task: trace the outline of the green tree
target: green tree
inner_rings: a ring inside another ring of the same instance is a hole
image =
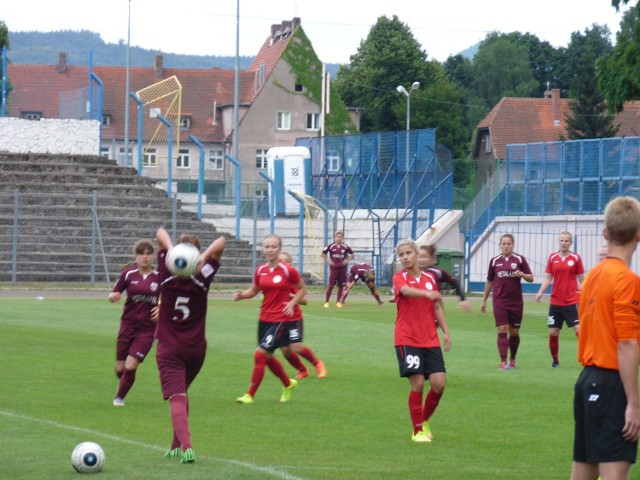
[[[486,99],[488,108],[493,108],[504,96],[517,97],[532,97],[539,87],[531,72],[530,63],[527,48],[506,36],[493,31],[482,41],[478,51],[474,58],[475,74],[474,90],[477,96]]]
[[[1,51],[4,46],[8,50],[10,46],[9,37],[9,31],[7,26],[5,22],[1,20],[0,21],[0,49]]]
[[[350,57],[351,64],[340,67],[335,84],[342,98],[348,106],[360,107],[364,110],[361,119],[361,132],[372,131],[399,130],[404,129],[405,115],[398,115],[393,108],[402,100],[396,90],[398,85],[410,86],[414,81],[427,84],[426,54],[412,34],[408,26],[401,22],[395,14],[391,19],[385,16],[380,17],[370,31],[366,39],[361,42],[357,52]]]
[[[593,25],[590,29],[586,29],[584,33],[576,32],[572,33],[563,64],[569,84],[570,112],[566,117],[568,138],[573,139],[600,138],[614,137],[619,127],[613,125],[613,117],[606,113],[607,108],[604,96],[599,90],[596,75],[596,60],[601,57],[611,52],[612,48],[609,38],[610,30],[605,26]]]
[[[617,35],[615,48],[608,54],[597,60],[597,73],[598,85],[606,100],[610,112],[618,112],[623,109],[623,105],[627,101],[640,99],[640,2],[624,13],[620,31]],[[615,0],[611,4],[618,8],[620,2]]]

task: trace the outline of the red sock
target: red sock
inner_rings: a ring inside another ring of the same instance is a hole
[[[341,302],[343,293],[343,285],[339,285],[338,288],[337,297],[337,301],[340,302]]]
[[[559,348],[559,336],[550,335],[549,338],[549,342],[550,352],[554,362],[559,362],[558,358]]]
[[[174,430],[174,437],[177,437],[181,446],[184,451],[191,447],[191,445],[187,408],[188,403],[186,395],[174,395],[169,399],[171,412],[171,418]]]
[[[308,347],[306,346],[305,345],[300,353],[301,357],[302,356],[307,360],[314,365],[316,365],[319,361],[319,360],[315,355],[313,351]]]
[[[287,357],[285,356],[286,360],[299,372],[303,372],[308,371],[307,369],[301,361],[298,355],[294,352],[293,352]]]
[[[251,378],[251,383],[248,392],[252,397],[254,397],[264,377],[265,367],[267,363],[267,357],[264,353],[260,351],[256,351],[254,355],[254,366]]]
[[[428,421],[436,409],[444,392],[438,393],[431,389],[430,389],[426,397],[424,408],[423,413],[424,411],[424,420]]]
[[[267,364],[269,368],[282,382],[285,387],[288,387],[290,384],[290,379],[279,360],[272,356],[267,360]]]
[[[519,335],[514,336],[510,334],[509,338],[509,342],[510,358],[513,360],[515,360],[519,344],[520,344],[520,339]]]
[[[507,333],[498,333],[497,342],[498,349],[501,361],[506,362],[509,345],[507,337]]]
[[[423,422],[422,393],[412,391],[411,389],[408,399],[408,404],[412,423],[415,435],[418,431],[422,430]]]
[[[119,386],[116,395],[116,397],[122,398],[123,400],[133,385],[135,381],[136,375],[136,370],[125,369],[122,376],[121,375]]]

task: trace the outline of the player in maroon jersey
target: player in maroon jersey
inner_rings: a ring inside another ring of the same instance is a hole
[[[117,340],[115,371],[120,380],[116,395],[113,401],[113,406],[125,406],[124,399],[132,387],[135,381],[137,369],[144,360],[152,347],[156,325],[156,319],[152,318],[152,309],[157,306],[159,293],[158,273],[153,267],[153,258],[154,248],[151,240],[138,240],[133,247],[136,263],[125,265],[108,298],[110,302],[116,303],[121,299],[123,292],[127,291],[127,297],[123,309]]]
[[[263,241],[263,255],[267,262],[256,269],[251,287],[244,291],[234,293],[233,300],[238,301],[252,298],[262,291],[263,299],[260,307],[258,333],[258,346],[254,354],[254,364],[250,386],[246,394],[235,400],[242,404],[252,404],[255,400],[255,395],[264,377],[266,366],[279,378],[283,385],[283,392],[280,399],[281,404],[289,401],[292,391],[297,385],[297,380],[289,378],[282,365],[273,354],[276,349],[289,346],[294,343],[302,342],[301,314],[296,314],[297,303],[306,295],[307,289],[299,272],[292,266],[279,261],[282,240],[277,235],[268,235]],[[294,288],[298,291],[291,297]]]
[[[323,362],[316,357],[312,349],[305,345],[301,341],[293,343],[288,347],[281,347],[281,351],[287,360],[298,372],[296,378],[301,379],[309,376],[309,372],[305,365],[300,360],[298,353],[302,356],[314,366],[317,375],[319,379],[326,378],[327,372],[326,368]],[[278,256],[279,262],[288,264],[291,267],[292,261],[291,255],[287,252],[281,251]],[[303,317],[301,309],[296,305],[295,309],[294,320],[299,318],[301,331],[303,330]],[[307,305],[307,300],[305,296],[298,301],[298,305]],[[297,288],[293,287],[289,295],[292,299],[297,292]]]
[[[470,306],[455,276],[436,266],[437,262],[436,250],[436,246],[430,244],[428,245],[421,245],[419,248],[419,265],[422,270],[430,272],[434,274],[439,284],[442,283],[447,283],[454,287],[455,290],[460,299],[459,307],[466,312],[470,312]]]
[[[572,243],[572,236],[570,232],[564,231],[559,234],[558,242],[559,246],[559,251],[550,254],[545,271],[546,275],[536,296],[537,303],[541,301],[541,297],[553,280],[553,285],[551,294],[548,320],[549,334],[549,346],[552,359],[551,368],[559,368],[559,334],[565,321],[569,327],[574,329],[575,335],[579,335],[578,305],[580,286],[584,279],[584,267],[580,256],[570,250]]]
[[[486,303],[489,295],[493,290],[493,311],[498,337],[497,341],[498,351],[501,359],[500,370],[505,370],[516,367],[516,356],[520,341],[519,332],[523,316],[523,301],[521,283],[521,278],[532,283],[534,278],[525,257],[513,252],[514,244],[514,237],[510,234],[503,234],[500,240],[501,254],[491,259],[489,263],[488,274],[481,306],[481,312],[486,314]],[[510,351],[510,358],[509,364],[507,364],[507,355]]]
[[[355,264],[350,269],[347,286],[341,298],[341,302],[344,306],[347,297],[352,288],[354,287],[358,279],[360,279],[365,283],[380,306],[384,305],[376,288],[375,279],[375,271],[371,265],[362,263],[364,264]]]
[[[446,370],[437,328],[442,329],[444,350],[448,352],[451,347],[450,335],[440,300],[437,281],[432,273],[422,271],[418,264],[418,247],[412,240],[404,240],[397,245],[397,255],[404,268],[393,276],[393,287],[397,309],[397,315],[394,332],[394,342],[401,376],[409,379],[410,391],[408,400],[410,415],[413,426],[412,442],[431,442],[433,438],[429,424],[429,420],[439,404],[446,385]],[[423,405],[422,402],[425,379],[429,380],[430,388]]]
[[[344,235],[342,231],[337,231],[334,236],[334,242],[326,246],[322,251],[322,258],[328,264],[330,269],[328,285],[326,292],[324,307],[329,308],[329,302],[334,285],[338,285],[337,299],[336,306],[341,309],[342,305],[341,301],[343,293],[343,289],[347,282],[347,265],[353,259],[355,255],[352,249],[347,245],[343,243]]]
[[[203,365],[207,347],[205,328],[209,287],[218,270],[226,242],[225,237],[221,236],[214,240],[201,255],[195,273],[187,278],[176,277],[166,267],[166,257],[173,247],[171,239],[166,230],[161,228],[157,231],[158,255],[158,267],[160,282],[160,297],[159,314],[156,336],[158,342],[156,355],[163,398],[169,400],[173,432],[173,438],[170,449],[164,454],[167,458],[181,458],[181,463],[194,463],[195,454],[192,448],[189,426],[189,414],[188,389]],[[196,236],[182,234],[177,243],[189,243],[200,249],[200,241]]]

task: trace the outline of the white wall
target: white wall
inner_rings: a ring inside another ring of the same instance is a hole
[[[0,117],[0,152],[19,153],[39,153],[89,155],[99,155],[100,135],[100,123],[94,120],[42,119],[38,121],[9,117]]]

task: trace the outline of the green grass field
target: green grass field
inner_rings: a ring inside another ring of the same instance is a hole
[[[348,309],[323,309],[321,299],[311,299],[305,311],[305,341],[326,364],[330,375],[323,381],[311,376],[301,381],[289,404],[278,403],[282,385],[268,370],[253,406],[238,405],[234,400],[248,388],[256,339],[258,300],[234,303],[228,298],[210,298],[208,322],[209,352],[203,370],[190,390],[192,440],[197,456],[196,464],[186,465],[162,457],[172,438],[168,404],[161,398],[154,351],[138,371],[137,380],[122,409],[110,405],[118,383],[113,372],[116,336],[122,304],[109,304],[105,298],[2,298],[0,320],[0,349],[2,360],[0,409],[0,479],[65,479],[78,477],[69,462],[73,446],[85,440],[102,444],[107,458],[102,479],[474,479],[567,479],[570,473],[572,452],[572,389],[579,370],[574,333],[564,328],[560,344],[561,369],[550,369],[546,321],[547,304],[526,303],[517,370],[499,371],[493,315],[480,315],[478,299],[473,303],[474,313],[460,313],[453,298],[445,306],[454,348],[446,355],[448,387],[430,425],[436,439],[430,444],[414,444],[407,405],[408,381],[399,377],[393,344],[394,304],[378,307],[370,296],[351,295]]]

